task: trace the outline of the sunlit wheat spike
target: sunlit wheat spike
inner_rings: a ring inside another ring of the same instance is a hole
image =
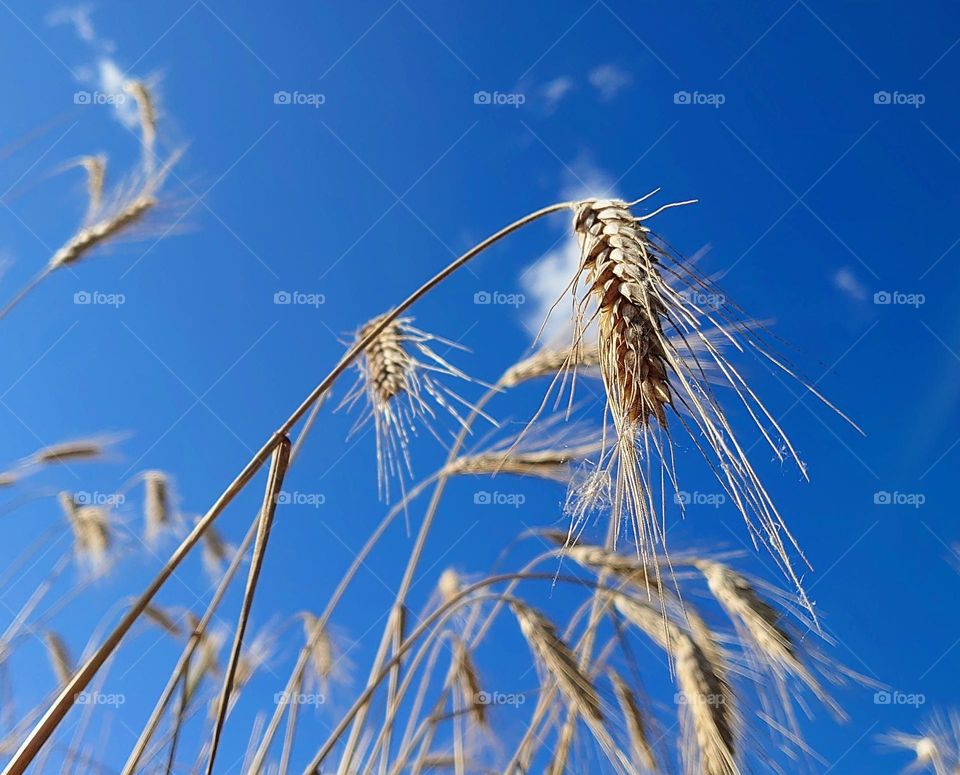
[[[54,254],[48,265],[51,270],[76,263],[96,248],[141,221],[158,203],[157,198],[150,193],[137,196],[131,201],[112,215],[96,221],[80,230]]]
[[[590,346],[583,341],[587,325],[597,320],[599,364],[615,438],[601,460],[609,474],[612,512],[617,525],[631,527],[641,559],[654,561],[664,544],[663,504],[679,494],[674,457],[674,431],[685,433],[700,452],[748,526],[752,540],[765,544],[797,589],[807,609],[813,611],[794,570],[791,555],[802,555],[738,440],[711,383],[720,381],[730,390],[731,400],[745,410],[778,459],[793,458],[805,475],[805,468],[779,425],[718,345],[720,338],[736,351],[753,353],[798,380],[788,367],[769,354],[731,305],[705,306],[696,294],[711,288],[642,223],[671,204],[642,217],[633,216],[632,204],[617,200],[586,200],[575,207],[574,230],[581,249],[580,269],[570,285],[575,294],[581,281],[587,289],[575,306],[573,349]],[[571,513],[582,518],[590,509],[573,504]]]
[[[657,770],[656,758],[654,750],[648,734],[647,721],[634,693],[622,678],[614,671],[609,671],[610,678],[631,745],[631,749],[636,765],[643,770],[653,772]]]
[[[755,587],[747,578],[723,563],[705,559],[694,559],[691,564],[702,572],[711,592],[734,623],[741,641],[754,657],[759,666],[766,668],[780,684],[780,699],[789,701],[789,695],[782,683],[786,675],[793,675],[807,685],[821,701],[832,705],[832,701],[800,658],[797,644],[783,626],[781,613],[759,595]]]
[[[172,527],[174,521],[172,489],[168,475],[161,471],[151,470],[143,473],[144,488],[145,492],[144,499],[145,528],[144,539],[148,546],[154,546],[162,533]]]
[[[544,669],[553,677],[566,700],[589,723],[602,725],[604,718],[598,693],[590,678],[581,671],[570,649],[557,633],[555,625],[538,612],[521,602],[512,599],[510,606],[517,619],[523,634],[531,650]]]
[[[444,376],[471,381],[469,377],[435,352],[433,345],[438,343],[453,349],[463,349],[453,343],[415,328],[410,317],[404,317],[390,322],[371,342],[358,362],[359,378],[340,406],[352,407],[361,397],[365,397],[366,409],[354,426],[354,433],[371,415],[374,423],[377,452],[379,493],[384,498],[389,500],[389,480],[396,477],[403,486],[404,474],[412,474],[409,446],[410,437],[422,423],[432,434],[431,421],[436,418],[435,405],[443,409],[462,425],[464,421],[458,412],[457,405],[470,408],[469,404],[436,378]],[[365,338],[384,320],[381,316],[364,325],[357,334],[357,342]]]
[[[113,436],[100,436],[57,443],[38,450],[28,459],[29,463],[41,465],[60,463],[82,462],[99,460],[106,456],[119,437]]]
[[[96,212],[102,205],[107,159],[105,155],[89,155],[81,158],[77,163],[84,168],[87,175],[88,209],[88,213]]]
[[[487,722],[487,706],[482,700],[482,688],[478,672],[469,649],[462,640],[456,639],[453,648],[453,658],[451,662],[451,675],[452,681],[459,685],[464,702],[471,715],[479,725],[485,726]]]
[[[509,368],[500,379],[499,384],[504,387],[513,387],[529,380],[545,377],[552,377],[564,370],[570,368],[581,370],[597,369],[600,364],[599,348],[585,344],[583,346],[571,348],[544,347],[525,359],[520,361]]]
[[[109,565],[109,554],[112,544],[112,538],[108,511],[100,506],[78,505],[71,493],[61,492],[59,496],[60,504],[73,532],[74,540],[74,551],[78,561],[85,565],[96,575],[101,575]]]
[[[878,736],[880,741],[891,747],[912,752],[915,758],[904,772],[931,772],[935,775],[958,775],[960,771],[960,712],[952,711],[948,713],[937,712],[927,721],[920,725],[917,733],[892,732]]]
[[[225,633],[220,630],[208,631],[202,633],[199,637],[198,646],[189,670],[184,691],[187,698],[193,698],[203,679],[207,677],[215,677],[220,673],[219,660],[219,654],[225,639]],[[196,628],[195,618],[192,622],[192,630]]]
[[[336,666],[334,654],[334,647],[331,637],[319,618],[309,613],[302,613],[305,642],[310,645],[309,659],[308,663],[311,673],[311,679],[322,687],[332,676]]]
[[[203,532],[202,562],[205,570],[213,579],[218,577],[224,565],[230,558],[231,547],[225,542],[219,532],[211,525]]]
[[[518,476],[548,479],[565,483],[569,482],[573,474],[571,463],[580,459],[596,448],[592,446],[589,450],[573,448],[527,452],[519,451],[503,453],[491,453],[460,456],[447,467],[447,473],[461,475],[487,475],[510,474]]]
[[[156,137],[157,114],[154,99],[148,87],[141,81],[136,80],[127,82],[123,89],[134,98],[137,104],[142,136],[144,165],[148,170],[152,169],[154,162],[154,148]]]
[[[618,595],[615,599],[615,605],[624,618],[671,655],[674,662],[677,683],[680,690],[679,699],[681,723],[683,727],[685,771],[691,775],[738,775],[741,771],[737,761],[736,732],[737,720],[733,690],[726,679],[726,669],[712,662],[691,636],[671,619],[665,618],[661,609]]]
[[[232,687],[230,699],[231,705],[235,703],[240,694],[257,671],[263,668],[271,657],[275,649],[275,639],[269,628],[261,631],[245,646],[238,659]],[[214,697],[210,707],[211,718],[215,715],[218,703],[218,698]]]
[[[162,607],[151,604],[144,609],[144,614],[145,618],[170,635],[174,637],[181,635],[182,629],[177,623],[173,615]]]
[[[438,590],[441,602],[448,603],[452,601],[459,595],[462,588],[462,579],[455,569],[451,568],[446,568],[440,576],[438,582]]]
[[[21,477],[20,473],[13,471],[9,471],[5,472],[0,472],[0,489],[11,487],[17,484]]]
[[[73,670],[72,663],[66,646],[62,638],[56,633],[52,631],[47,631],[44,636],[44,641],[47,648],[48,658],[60,686],[67,684],[72,676]]]

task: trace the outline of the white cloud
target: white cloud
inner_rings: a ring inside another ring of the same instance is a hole
[[[568,76],[560,76],[546,83],[540,90],[545,102],[545,109],[548,114],[554,112],[560,103],[569,93],[574,87],[574,82],[572,78]]]
[[[598,92],[601,100],[606,102],[615,99],[632,81],[630,74],[613,64],[603,64],[590,71],[588,78],[589,82]]]
[[[867,289],[851,269],[847,267],[843,267],[836,272],[833,279],[834,286],[856,301],[863,301],[867,299],[869,294]]]
[[[551,308],[566,291],[579,266],[580,250],[576,240],[570,232],[558,247],[545,254],[526,270],[522,278],[524,290],[529,299],[526,324],[534,332],[538,331],[550,312],[550,316],[540,341],[550,343],[564,343],[572,340],[571,311],[571,300],[568,293],[551,313]],[[599,167],[587,156],[583,155],[574,161],[560,190],[560,197],[565,200],[578,200],[588,198],[616,198],[620,196],[611,175]],[[564,226],[569,233],[569,223]]]
[[[93,7],[90,3],[73,6],[62,6],[49,13],[45,20],[49,26],[69,25],[80,40],[94,52],[95,58],[94,63],[81,66],[74,71],[79,81],[109,98],[109,102],[113,107],[116,117],[127,127],[133,129],[138,125],[137,107],[134,100],[125,92],[124,86],[130,80],[112,55],[115,45],[113,41],[99,36],[92,20]]]
[[[67,24],[73,27],[75,32],[80,39],[88,43],[98,43],[98,38],[91,18],[92,4],[82,4],[75,6],[60,6],[49,13],[46,18],[47,25],[54,26]]]

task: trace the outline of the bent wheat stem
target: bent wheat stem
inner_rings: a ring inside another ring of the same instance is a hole
[[[72,706],[78,693],[82,692],[107,658],[112,654],[146,607],[207,529],[256,473],[297,422],[308,412],[319,398],[325,395],[336,380],[356,359],[382,330],[417,301],[487,248],[517,230],[549,214],[572,208],[574,202],[562,202],[542,208],[515,221],[486,238],[443,268],[384,316],[366,335],[354,342],[326,377],[321,381],[253,456],[184,539],[163,568],[109,635],[101,646],[74,675],[69,684],[65,686],[4,769],[2,775],[22,775]]]

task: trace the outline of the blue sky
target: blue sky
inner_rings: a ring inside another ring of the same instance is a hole
[[[46,283],[2,324],[6,356],[0,366],[0,427],[11,463],[49,442],[106,431],[129,433],[114,460],[33,479],[27,487],[112,492],[145,467],[173,472],[184,512],[200,513],[337,359],[353,331],[476,241],[530,210],[587,191],[637,197],[660,185],[660,202],[697,198],[700,203],[659,215],[654,228],[684,254],[705,252],[699,264],[755,319],[771,320],[795,363],[867,432],[862,439],[794,385],[785,387],[752,362],[743,364],[809,464],[811,484],[757,446],[756,464],[814,567],[806,580],[843,663],[903,693],[925,696],[921,707],[876,704],[872,688],[837,694],[852,719],[838,727],[822,711],[805,729],[821,772],[893,771],[910,759],[882,752],[875,737],[892,728],[911,729],[960,696],[960,624],[952,614],[959,589],[955,473],[960,454],[957,207],[960,203],[960,120],[954,89],[960,67],[960,17],[954,4],[782,2],[673,4],[594,2],[446,4],[410,0],[254,5],[205,0],[144,4],[101,2],[85,9],[7,0],[2,5],[0,173],[0,244],[7,297],[39,268],[79,224],[85,205],[81,173],[59,167],[82,153],[106,152],[115,181],[137,161],[138,143],[131,117],[98,99],[126,77],[152,78],[160,98],[163,148],[186,151],[168,182],[164,210],[145,233]],[[353,419],[326,411],[291,476],[290,489],[323,495],[323,506],[297,505],[280,514],[254,616],[254,629],[319,605],[383,511],[370,493],[375,484],[371,435],[345,441]],[[415,307],[418,325],[470,348],[452,357],[473,375],[492,380],[530,345],[544,299],[565,284],[567,216],[555,216],[502,242]],[[414,594],[421,605],[443,566],[484,573],[521,529],[558,522],[562,491],[530,484],[524,508],[472,506],[476,483],[455,484]],[[359,667],[376,646],[375,624],[408,555],[401,528],[361,574],[353,601],[335,617]],[[177,651],[143,631],[111,672],[156,688],[130,693],[102,754],[113,765],[121,759]],[[117,597],[138,590],[161,561],[132,546],[115,577],[94,584],[54,622],[76,652]],[[729,507],[694,509],[670,533],[675,548],[740,549],[747,539],[741,520]],[[4,565],[61,517],[48,497],[0,519]],[[51,676],[37,645],[15,656],[25,697],[39,699]],[[165,603],[196,602],[209,590],[196,560],[161,595]],[[236,543],[259,498],[253,490],[223,516],[222,530]],[[44,563],[9,584],[0,598],[14,612],[39,582]],[[254,713],[240,707],[224,741],[239,757]],[[414,445],[418,473],[427,474],[443,457],[427,435]],[[534,391],[496,409],[522,420],[538,403]],[[77,292],[123,295],[120,305],[74,303]],[[776,582],[768,557],[750,555],[743,567]],[[475,304],[478,292],[523,296],[520,304]],[[296,646],[286,645],[270,668],[284,677]],[[323,304],[276,304],[278,292],[305,295]],[[267,674],[256,685],[267,703],[280,679]],[[689,489],[714,489],[705,472],[694,470]],[[65,539],[49,548],[48,561],[69,547]],[[505,655],[503,670],[523,662]]]

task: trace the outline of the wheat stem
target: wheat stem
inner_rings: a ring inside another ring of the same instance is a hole
[[[256,538],[243,601],[234,636],[233,644],[224,680],[210,744],[206,775],[212,775],[216,755],[229,704],[235,678],[242,645],[256,588],[260,574],[277,505],[277,500],[288,465],[291,445],[288,437],[284,437],[274,451],[260,514]]]
[[[254,455],[198,522],[138,600],[110,634],[102,645],[76,673],[70,683],[62,690],[4,769],[2,775],[22,775],[69,710],[77,693],[83,690],[106,659],[117,647],[142,612],[204,532],[256,473],[277,446],[320,397],[326,394],[335,381],[355,360],[382,330],[417,301],[484,250],[515,231],[549,214],[572,208],[575,202],[562,202],[542,208],[519,219],[486,238],[443,268],[384,316],[365,336],[354,343],[326,377],[322,380]]]

